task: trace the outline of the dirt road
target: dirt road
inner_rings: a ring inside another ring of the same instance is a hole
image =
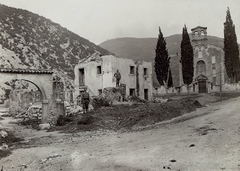
[[[163,170],[186,171],[211,171],[232,170],[236,171],[240,170],[240,98],[236,98],[212,104],[206,107],[201,108],[196,111],[171,120],[157,124],[141,131],[125,133],[111,132],[106,131],[84,132],[69,134],[65,134],[54,132],[39,131],[28,129],[15,125],[11,125],[16,135],[24,136],[26,141],[19,149],[14,150],[11,155],[0,160],[0,167],[3,166],[5,171],[21,170],[28,171],[60,171],[58,170],[68,171],[72,170],[76,171],[80,170],[87,171],[97,170],[104,171],[138,171],[142,170],[156,171]],[[0,121],[3,125],[3,123],[9,127],[10,123]]]

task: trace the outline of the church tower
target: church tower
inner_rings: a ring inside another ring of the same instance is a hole
[[[207,44],[207,27],[198,26],[196,27],[192,29],[191,28],[192,34],[192,45],[193,47],[198,46],[200,50],[201,46],[205,46],[206,48]]]

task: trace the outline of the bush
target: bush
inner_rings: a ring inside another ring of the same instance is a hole
[[[100,96],[98,97],[96,97],[92,99],[92,104],[94,109],[97,109],[102,107],[102,106],[106,107],[111,105],[111,101],[110,100]]]

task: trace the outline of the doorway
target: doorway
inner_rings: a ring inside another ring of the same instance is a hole
[[[148,100],[148,89],[144,89],[144,99],[147,100]]]
[[[199,93],[207,93],[206,81],[199,81],[198,84],[199,89]]]

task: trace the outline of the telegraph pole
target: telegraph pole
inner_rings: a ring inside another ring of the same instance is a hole
[[[222,63],[220,63],[220,98],[222,102]]]

